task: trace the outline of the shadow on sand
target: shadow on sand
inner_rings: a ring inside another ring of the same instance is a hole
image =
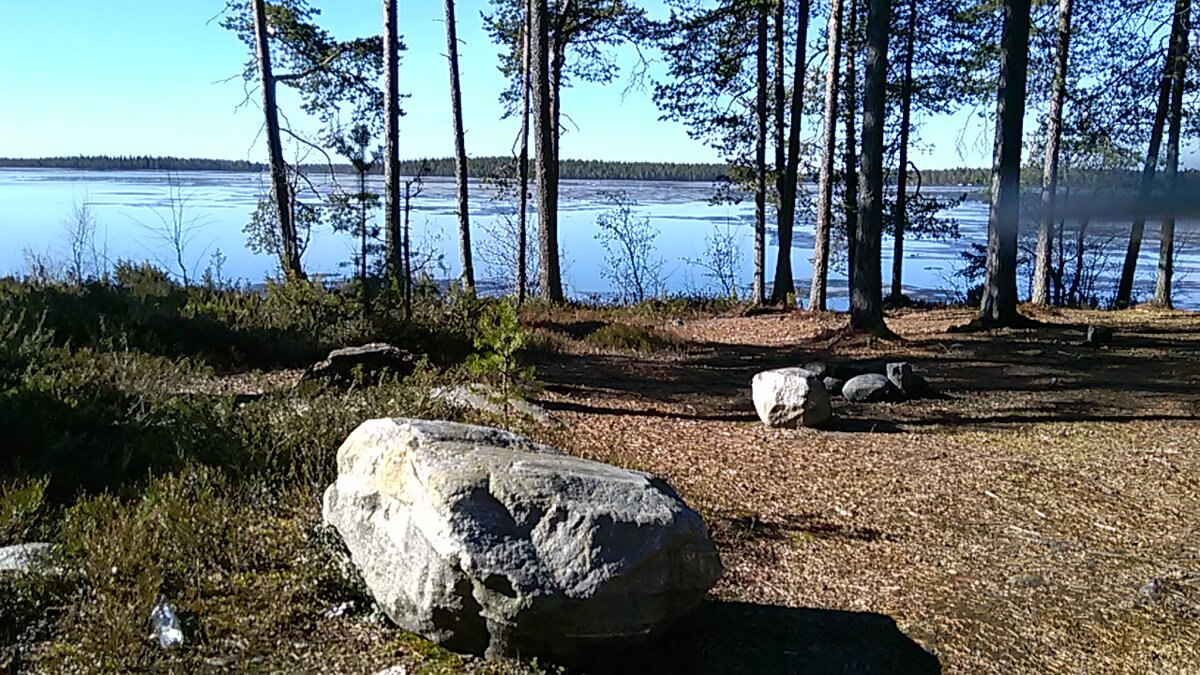
[[[709,601],[674,625],[661,639],[650,645],[583,666],[579,672],[596,673],[721,673],[883,674],[936,674],[941,672],[939,660],[899,630],[893,619],[880,614],[772,606],[737,602]]]

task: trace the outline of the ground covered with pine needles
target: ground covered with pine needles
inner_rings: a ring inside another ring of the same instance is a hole
[[[887,317],[901,340],[885,341],[847,334],[843,316],[665,303],[626,309],[529,307],[521,314],[538,383],[529,393],[565,424],[542,426],[451,409],[429,398],[430,388],[474,377],[463,365],[488,302],[432,299],[415,323],[384,315],[368,321],[353,301],[310,285],[255,294],[187,290],[136,280],[79,289],[0,286],[0,424],[6,443],[0,463],[0,544],[50,540],[61,550],[60,575],[0,580],[0,672],[375,672],[394,665],[413,673],[558,671],[558,665],[525,661],[489,662],[454,655],[387,624],[346,567],[336,541],[320,524],[320,493],[333,477],[336,446],[359,422],[374,416],[423,416],[505,425],[575,454],[661,475],[706,518],[727,570],[710,599],[653,646],[581,669],[585,672],[998,672],[1190,672],[1200,659],[1200,316],[1179,311],[1032,311],[1043,328],[968,335],[947,332],[971,318],[970,310],[903,310]],[[748,383],[757,371],[816,360],[849,361],[907,359],[946,396],[889,405],[835,403],[836,420],[824,429],[768,430],[755,417]],[[374,340],[394,341],[423,357],[415,375],[336,388],[294,387],[302,368],[330,348]],[[182,649],[163,651],[147,638],[149,609],[162,594],[178,609],[187,641]],[[1099,347],[1084,342],[1086,324],[1110,325],[1116,337]]]

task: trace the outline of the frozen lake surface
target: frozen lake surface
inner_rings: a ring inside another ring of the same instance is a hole
[[[608,296],[613,290],[603,275],[605,252],[595,237],[597,216],[613,207],[607,195],[622,192],[657,231],[656,254],[663,259],[666,291],[673,293],[715,293],[718,288],[693,261],[704,257],[706,239],[715,231],[732,232],[740,244],[740,281],[747,287],[752,277],[753,199],[736,204],[710,204],[714,186],[704,183],[607,181],[563,181],[560,198],[560,243],[565,284],[570,297]],[[98,221],[100,243],[108,259],[167,260],[169,252],[146,226],[156,225],[171,205],[167,173],[153,172],[0,169],[0,274],[21,273],[29,251],[57,260],[66,258],[65,222],[76,205],[86,203]],[[188,260],[198,274],[218,249],[224,257],[223,276],[255,283],[275,273],[275,259],[248,251],[243,230],[266,184],[257,173],[187,172],[176,175],[186,204],[185,218],[199,225]],[[960,253],[972,243],[986,243],[987,204],[974,197],[942,215],[958,219],[961,237],[955,240],[908,240],[904,262],[906,293],[914,297],[933,300],[952,298],[967,286],[956,274],[963,264]],[[413,204],[413,242],[440,253],[441,264],[432,272],[438,279],[457,276],[459,269],[453,183],[447,178],[429,178]],[[471,212],[478,278],[504,284],[512,275],[481,256],[504,213],[512,213],[514,204],[495,198],[489,185],[472,183]],[[1177,306],[1200,310],[1200,253],[1197,222],[1188,220],[1177,225],[1180,253],[1176,274]],[[344,275],[356,244],[348,236],[325,230],[315,232],[303,259],[309,273]],[[798,289],[805,298],[811,274],[812,213],[801,212],[793,249],[793,265]],[[1152,295],[1158,247],[1156,222],[1148,223],[1136,289],[1140,299]],[[1097,223],[1092,231],[1112,233],[1112,256],[1106,278],[1118,273],[1129,225],[1125,222]],[[834,261],[830,292],[833,309],[846,307],[844,262]],[[978,196],[977,188],[926,187],[924,192],[956,197],[966,191]],[[890,277],[892,243],[885,237],[883,266],[886,294]],[[768,281],[774,276],[774,232],[769,232]],[[1115,284],[1110,281],[1100,284],[1101,297],[1108,298]],[[382,191],[379,178],[371,180],[376,191]]]

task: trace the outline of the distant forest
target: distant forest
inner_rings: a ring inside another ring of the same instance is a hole
[[[74,169],[108,171],[204,171],[257,172],[266,169],[266,164],[241,160],[138,156],[74,156],[43,158],[0,158],[0,168]],[[632,162],[566,159],[561,161],[561,179],[713,182],[727,178],[729,166],[722,164],[654,162]],[[978,168],[943,169],[922,171],[923,183],[931,185],[987,185],[991,174],[990,169]],[[401,172],[405,175],[453,177],[454,158],[401,160]],[[515,165],[512,157],[478,157],[469,159],[469,173],[476,178],[503,175]],[[350,164],[334,164],[334,171],[341,173],[354,173]],[[310,168],[319,168],[326,165],[314,165]],[[815,182],[815,175],[806,177]]]

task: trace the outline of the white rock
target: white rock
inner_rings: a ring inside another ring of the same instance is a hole
[[[0,547],[0,572],[15,572],[22,573],[46,568],[53,555],[53,545],[49,543],[42,543],[38,542]]]
[[[375,600],[395,623],[456,651],[494,655],[564,656],[611,643],[648,636],[697,604],[721,574],[720,559],[701,519],[664,482],[646,474],[564,455],[556,450],[503,431],[456,423],[382,418],[366,422],[353,432],[338,451],[338,480],[324,493],[324,519],[339,531]]]
[[[529,419],[541,424],[561,426],[561,422],[545,409],[537,405],[516,397],[505,397],[494,388],[482,383],[471,383],[449,387],[436,387],[430,391],[431,397],[454,407],[472,409],[492,415],[503,417],[510,415]]]
[[[832,417],[830,396],[820,376],[804,368],[785,368],[761,372],[754,376],[752,383],[752,394],[755,407],[760,419],[769,427],[782,427],[789,428],[820,425]]]

